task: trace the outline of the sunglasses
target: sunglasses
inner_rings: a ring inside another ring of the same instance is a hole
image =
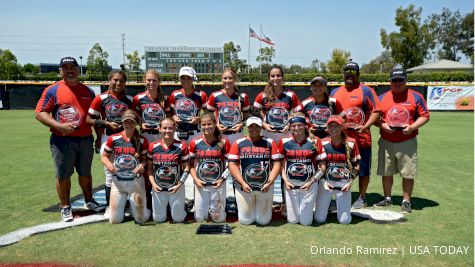
[[[392,79],[391,82],[400,83],[400,82],[404,82],[406,80],[402,78],[398,78],[396,79]]]
[[[359,72],[353,69],[347,69],[343,71],[345,72],[343,73],[347,73],[356,74]]]

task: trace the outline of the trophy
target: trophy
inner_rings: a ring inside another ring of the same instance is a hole
[[[331,116],[331,110],[327,107],[323,105],[317,105],[310,111],[309,116],[310,123],[316,126],[316,127],[320,129],[324,129],[329,117]]]
[[[151,128],[157,128],[159,125],[160,121],[166,117],[166,115],[164,111],[159,104],[152,104],[150,105],[144,109],[142,115],[144,123],[148,125]]]
[[[386,117],[387,121],[390,128],[398,130],[402,130],[403,129],[408,125],[410,116],[409,112],[405,107],[401,106],[394,106],[387,112]]]
[[[78,128],[82,122],[82,118],[80,113],[78,109],[71,105],[67,104],[63,104],[57,109],[55,117],[58,122],[61,123],[71,123],[74,128]]]
[[[346,126],[351,129],[355,129],[364,125],[365,119],[365,115],[363,111],[359,108],[357,107],[353,107],[346,110],[345,111]]]
[[[154,179],[157,185],[163,189],[160,191],[168,191],[168,189],[176,185],[179,179],[178,167],[174,166],[164,165],[165,166],[160,166],[155,170],[154,175]]]
[[[224,207],[222,203],[221,198],[222,189],[218,189],[211,195],[211,199],[209,205],[209,213],[210,217],[213,222],[220,222],[222,219],[222,214],[225,212]]]
[[[300,189],[312,176],[313,170],[313,166],[304,164],[305,163],[296,162],[298,163],[291,163],[289,167],[288,165],[287,172],[287,176],[290,181],[294,186],[293,188],[296,189]]]
[[[273,107],[267,112],[266,117],[266,123],[267,123],[273,126],[275,130],[283,130],[286,125],[287,125],[288,121],[289,113],[285,108],[279,107]]]
[[[112,102],[108,105],[106,105],[105,110],[106,117],[108,121],[114,122],[118,124],[122,124],[122,115],[128,108],[128,107],[125,103],[118,101],[114,102]]]
[[[264,165],[264,162],[259,163],[261,164],[255,163],[250,165],[245,169],[243,179],[244,177],[245,182],[250,186],[252,190],[258,190],[260,191],[264,185],[268,180],[268,164]]]
[[[133,179],[138,175],[132,171],[138,166],[138,162],[137,160],[134,156],[125,154],[115,157],[113,165],[116,170],[116,176],[123,179]]]
[[[198,167],[197,170],[198,177],[199,177],[204,181],[206,186],[211,186],[216,181],[221,178],[222,173],[221,168],[222,170],[220,163],[218,162],[213,161],[209,160],[205,160],[205,161],[200,162]]]
[[[223,107],[219,109],[218,114],[219,122],[227,128],[231,128],[242,121],[243,117],[241,112],[238,107],[232,106],[228,106],[230,107]]]
[[[334,190],[341,190],[346,184],[352,180],[352,175],[347,166],[343,165],[330,165],[330,166],[327,170],[325,175],[326,181],[332,185]]]
[[[184,97],[182,98],[181,98],[176,101],[175,110],[177,117],[184,121],[191,121],[194,116],[196,116],[198,109],[194,101],[189,98],[185,97]]]

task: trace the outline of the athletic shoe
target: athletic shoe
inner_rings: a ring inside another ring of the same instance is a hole
[[[392,203],[390,199],[385,198],[379,202],[373,205],[376,207],[379,207],[392,206]]]
[[[104,217],[108,219],[110,218],[110,210],[109,206],[107,206],[105,212],[104,213]]]
[[[410,213],[412,212],[411,203],[407,201],[403,201],[401,205],[401,213]]]
[[[329,206],[328,211],[330,213],[336,213],[337,211],[337,206],[336,201],[332,199]]]
[[[83,208],[87,210],[94,210],[95,212],[99,212],[105,209],[106,207],[105,205],[101,205],[98,203],[93,199],[91,199],[84,204]]]
[[[69,222],[73,221],[73,217],[72,213],[71,208],[72,207],[68,206],[61,209],[61,219],[65,222]]]
[[[361,209],[367,207],[367,204],[366,199],[360,196],[353,204],[352,207],[352,209]]]

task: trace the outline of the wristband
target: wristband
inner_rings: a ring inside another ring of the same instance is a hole
[[[106,121],[97,119],[96,121],[95,119],[95,124],[94,122],[95,127],[100,128],[106,128]]]
[[[227,178],[230,174],[229,168],[227,168],[223,173],[221,176],[221,179],[226,180]]]
[[[179,181],[183,183],[184,184],[189,175],[189,172],[188,171],[184,171],[181,176]]]

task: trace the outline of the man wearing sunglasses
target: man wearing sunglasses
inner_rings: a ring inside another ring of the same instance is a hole
[[[381,137],[379,141],[378,164],[377,174],[382,176],[384,198],[373,206],[382,207],[392,205],[391,196],[391,191],[393,183],[393,175],[399,173],[402,178],[403,200],[401,206],[401,213],[409,213],[412,211],[410,202],[414,184],[414,180],[417,175],[417,139],[418,129],[429,121],[429,111],[422,95],[415,91],[406,87],[407,75],[403,69],[394,69],[390,75],[391,83],[391,90],[383,94],[379,98],[381,103],[383,114],[381,122],[379,126]]]
[[[346,132],[348,136],[356,139],[361,156],[359,176],[359,197],[352,206],[353,209],[366,208],[367,204],[365,197],[366,191],[369,183],[371,164],[371,135],[370,128],[372,124],[379,120],[381,109],[379,100],[374,90],[370,87],[359,82],[360,73],[358,63],[350,61],[344,67],[344,80],[345,84],[333,90],[330,97],[330,102],[335,102],[336,110],[336,115],[341,113],[344,117],[349,110],[356,110],[363,115],[359,117],[364,118],[361,122],[361,125],[347,128]],[[347,122],[349,118],[346,118]]]

